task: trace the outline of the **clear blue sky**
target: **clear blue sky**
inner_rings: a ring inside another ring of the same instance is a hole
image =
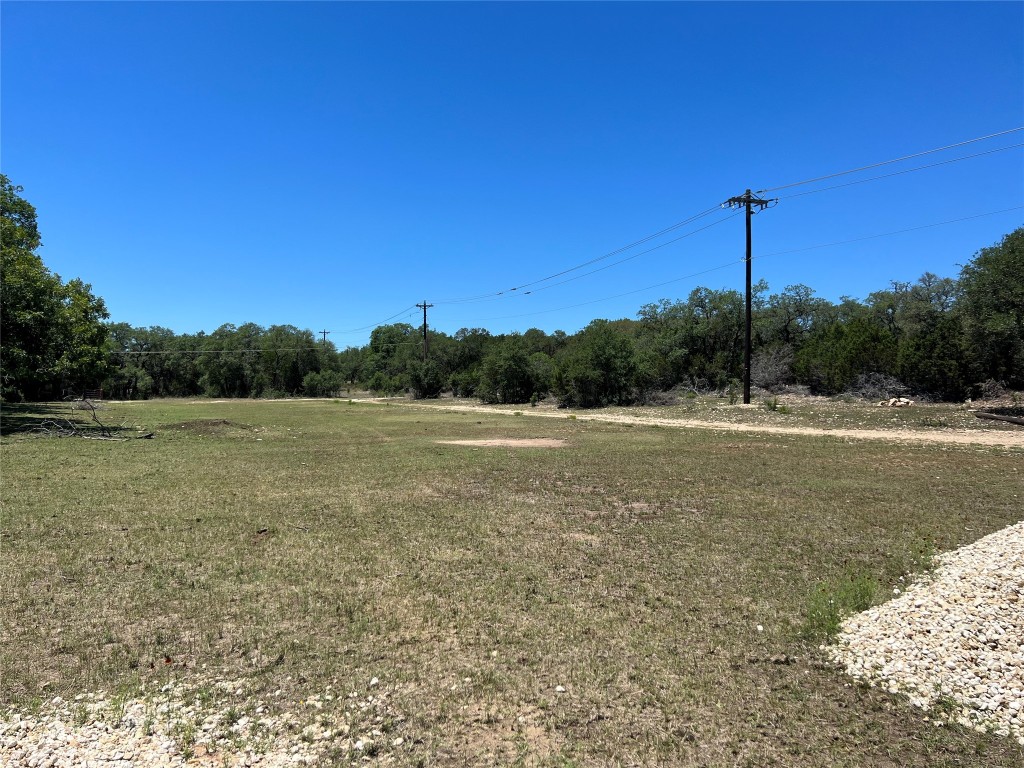
[[[462,327],[574,332],[596,317],[633,317],[644,302],[685,297],[697,285],[743,289],[743,216],[603,271],[526,295],[515,292],[463,304],[445,300],[506,290],[598,257],[740,194],[918,152],[1024,125],[1024,3],[983,3],[55,3],[2,3],[2,169],[38,209],[46,265],[66,279],[81,276],[106,301],[113,320],[189,333],[247,321],[330,330],[338,347],[366,342],[369,330],[341,333],[385,319],[424,299],[434,304],[429,324],[451,334]],[[789,199],[754,218],[754,256],[909,228],[1024,205],[1024,151],[1018,148],[891,178]],[[858,297],[928,271],[946,276],[1024,221],[1022,209],[855,244],[757,259],[753,271],[776,291],[803,282],[825,298]],[[819,184],[828,186],[1024,142],[1023,131]],[[640,289],[726,264],[726,268],[656,288]],[[644,244],[648,248],[696,228],[696,224]],[[414,309],[396,317],[418,325],[421,315]],[[637,253],[639,248],[595,264],[591,269]],[[778,192],[782,196],[815,188],[808,185]]]

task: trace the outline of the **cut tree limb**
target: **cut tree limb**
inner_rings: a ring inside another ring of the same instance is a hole
[[[976,412],[975,415],[978,418],[1002,421],[1018,425],[1024,426],[1024,418],[1003,415],[984,412]]]

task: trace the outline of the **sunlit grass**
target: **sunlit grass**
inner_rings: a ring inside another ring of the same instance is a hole
[[[140,403],[110,407],[109,415],[156,434],[153,439],[112,442],[7,435],[2,439],[4,600],[0,606],[1,703],[23,707],[35,700],[208,669],[249,678],[255,692],[282,689],[292,702],[322,690],[325,680],[356,688],[375,675],[392,687],[414,758],[442,764],[536,762],[555,764],[794,765],[958,765],[959,755],[985,749],[994,765],[1020,760],[1020,749],[998,738],[930,726],[883,693],[847,686],[804,633],[820,585],[838,585],[853,572],[884,595],[929,552],[952,549],[1021,518],[1022,452],[847,443],[834,438],[723,434],[598,424],[581,420],[515,418],[327,401],[321,402]],[[439,445],[436,440],[500,437],[564,438],[562,449]]]

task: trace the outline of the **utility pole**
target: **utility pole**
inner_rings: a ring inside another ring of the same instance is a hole
[[[427,335],[427,309],[435,305],[428,304],[425,299],[422,304],[416,304],[415,306],[423,309],[423,361],[425,365],[427,361],[428,336]]]
[[[327,338],[327,336],[331,332],[327,330],[323,330],[319,333],[323,335],[323,341],[326,345]]]
[[[756,206],[761,210],[768,206],[773,201],[755,197],[748,188],[742,196],[732,197],[723,204],[731,208],[745,205],[746,231],[746,254],[745,258],[746,272],[745,306],[744,365],[743,396],[743,404],[750,404],[751,355],[752,345],[752,290],[751,286],[752,270],[751,262],[752,258],[752,236],[751,227],[752,207]]]

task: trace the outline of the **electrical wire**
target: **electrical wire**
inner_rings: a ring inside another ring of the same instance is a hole
[[[752,257],[754,259],[761,259],[775,256],[784,255],[849,244],[931,228],[949,224],[962,222],[1013,211],[1024,209],[1024,204],[1008,208],[940,222],[918,226],[900,230],[845,240],[764,254]]]
[[[520,314],[488,318],[483,319],[477,322],[487,322],[495,320],[512,319],[552,313],[586,306],[628,296],[690,279],[723,269],[734,265],[743,263],[746,259],[739,259],[684,276],[641,288],[572,305],[552,309]]]
[[[663,235],[676,230],[719,210],[719,206],[714,206],[652,234],[602,255],[539,279],[524,283],[505,290],[465,297],[450,299],[435,300],[435,304],[453,304],[466,303],[504,296],[519,291],[524,288],[540,284],[610,258]]]
[[[377,327],[377,326],[382,325],[416,308],[415,304],[408,307],[381,321],[357,328],[337,331],[329,331],[329,333],[346,334],[356,333]]]
[[[981,218],[1024,209],[1024,204],[998,210],[877,234],[752,256],[752,260],[756,260],[867,241]],[[636,289],[571,305],[546,310],[487,318],[476,321],[482,323],[496,320],[515,319],[559,312],[591,305],[629,296],[691,279],[743,263],[745,259],[731,261],[693,273]],[[323,350],[323,346],[313,347],[273,349],[167,350],[136,351],[130,350],[117,350],[110,353],[122,355],[201,354],[254,353],[271,352],[293,352]],[[381,343],[378,347],[420,346],[421,340]],[[650,249],[654,250],[701,231],[696,231]],[[740,213],[738,212],[701,229],[707,229]],[[388,320],[403,314],[399,312]]]
[[[126,355],[158,355],[181,354],[243,354],[315,351],[324,349],[321,347],[304,347],[302,348],[278,348],[262,349],[258,348],[224,349],[162,350],[112,350],[109,354]]]
[[[744,211],[736,211],[724,218],[681,236],[665,242],[646,250],[612,263],[574,277],[546,286],[530,291],[526,291],[521,295],[530,295],[534,293],[556,287],[582,278],[613,267],[671,244],[679,241],[725,222],[741,214]]]
[[[780,200],[785,200],[850,186],[936,167],[1012,149],[1024,147],[1024,143],[1019,143],[975,154],[938,162],[868,178],[793,194],[781,197]]]
[[[515,319],[553,313],[582,307],[632,295],[690,279],[724,269],[731,266],[744,263],[745,258],[728,262],[677,278],[633,290],[599,298],[576,304],[547,310],[480,319],[476,322],[484,323],[496,320]],[[967,221],[1017,210],[1024,209],[1024,205],[918,226],[895,231],[859,237],[847,240],[752,256],[753,260],[865,241],[940,226]]]
[[[875,168],[934,153],[951,149],[1023,130],[1024,126],[1022,126],[952,144],[937,148],[915,153],[901,157],[871,164],[857,168],[842,171],[779,186],[762,189],[756,192],[759,194],[777,191],[833,178]]]

